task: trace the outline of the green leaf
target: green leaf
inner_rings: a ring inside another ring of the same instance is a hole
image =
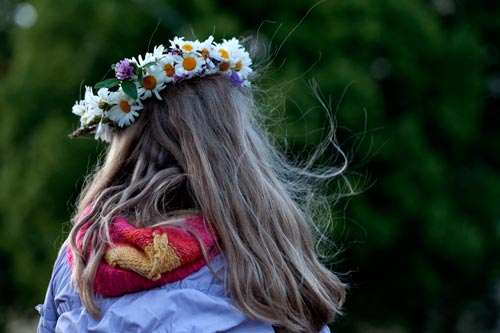
[[[142,68],[146,68],[151,66],[157,63],[156,62],[155,60],[154,62],[150,62],[143,65]]]
[[[120,80],[119,80],[115,78],[111,78],[113,79],[109,79],[96,83],[94,87],[95,89],[104,88],[111,88],[120,84]]]
[[[143,71],[141,70],[139,70],[138,75],[138,81],[141,85],[142,84],[143,78]]]
[[[122,81],[121,86],[124,92],[133,99],[136,100],[137,100],[137,89],[134,83],[130,81]]]
[[[111,67],[111,69],[115,70],[116,66],[116,64],[112,64]]]

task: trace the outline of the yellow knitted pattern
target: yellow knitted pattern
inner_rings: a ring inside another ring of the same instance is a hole
[[[178,268],[181,264],[180,260],[173,248],[169,243],[168,238],[166,234],[153,234],[154,238],[153,242],[145,247],[143,252],[133,247],[124,245],[119,245],[108,250],[104,256],[104,261],[111,266],[133,271],[154,281],[160,279],[162,273]]]

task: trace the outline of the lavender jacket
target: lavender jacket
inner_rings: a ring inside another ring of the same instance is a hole
[[[250,319],[237,308],[225,292],[224,285],[212,275],[206,266],[182,280],[166,284],[161,287],[117,297],[105,297],[97,296],[96,302],[101,310],[102,318],[94,319],[85,309],[76,290],[71,281],[71,271],[65,255],[64,247],[56,260],[44,303],[36,307],[41,316],[38,327],[38,333],[82,333],[86,332],[105,333],[136,333],[140,332],[183,333],[213,333],[217,332],[238,333],[260,333],[275,332],[270,324]],[[213,269],[220,270],[225,266],[223,256],[219,255],[212,260]],[[319,333],[330,333],[326,325]]]

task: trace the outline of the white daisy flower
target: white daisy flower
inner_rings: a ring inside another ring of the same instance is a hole
[[[85,91],[84,98],[85,100],[89,100],[93,98],[94,95],[93,90],[91,86],[85,86]]]
[[[102,105],[101,103],[105,103],[109,104],[110,102],[110,97],[112,93],[110,92],[108,88],[99,88],[97,92],[97,96],[98,103]]]
[[[174,39],[170,41],[172,49],[173,48],[177,48],[177,45],[183,52],[188,53],[192,53],[198,51],[200,48],[200,43],[198,40],[194,41],[184,41],[184,37],[175,37]]]
[[[100,119],[105,116],[105,112],[101,108],[97,107],[97,103],[93,103],[91,104],[87,104],[87,109],[85,114],[81,116],[81,119],[80,119],[82,127],[87,125],[92,122],[94,122],[96,119]]]
[[[199,48],[201,54],[206,58],[210,55],[210,53],[214,47],[213,43],[214,39],[214,37],[213,36],[209,36],[206,40],[200,43]]]
[[[80,128],[81,128],[87,125],[95,118],[96,114],[96,113],[91,110],[85,102],[84,100],[77,102],[73,107],[73,113],[79,116],[80,116]]]
[[[75,104],[72,108],[72,113],[76,115],[80,116],[84,115],[87,111],[87,107],[84,99],[79,101],[75,102]]]
[[[209,36],[205,41],[200,43],[200,50],[199,52],[205,61],[205,65],[204,68],[206,72],[204,73],[207,74],[214,74],[218,72],[218,68],[213,62],[210,56],[214,51],[214,47],[213,42],[214,38],[213,36]]]
[[[108,117],[120,127],[128,126],[135,121],[135,119],[139,114],[139,112],[143,107],[139,100],[135,100],[126,94],[122,90],[118,90],[120,91],[114,93],[111,98],[113,103],[113,105],[108,112]]]
[[[176,76],[182,76],[183,78],[187,77],[189,78],[195,75],[201,71],[202,66],[205,62],[201,56],[196,54],[190,53],[192,54],[185,54],[182,56],[174,56],[175,62],[176,62],[175,69]]]
[[[101,121],[98,125],[95,132],[95,138],[96,140],[99,139],[106,142],[111,142],[111,131],[108,123],[105,123]]]
[[[248,52],[242,47],[239,48],[233,51],[233,54],[235,63],[233,67],[231,69],[234,71],[238,72],[239,75],[245,80],[252,71],[251,67],[250,66],[252,65],[252,61]]]
[[[234,61],[234,54],[240,45],[238,40],[234,38],[230,39],[229,41],[224,39],[222,43],[215,43],[214,45],[213,52],[209,55],[212,57],[220,61]]]
[[[72,109],[73,113],[80,116],[81,127],[85,126],[92,122],[96,117],[103,117],[103,110],[99,106],[100,102],[102,98],[107,99],[107,91],[101,91],[100,95],[94,95],[91,87],[87,86],[85,88],[85,98],[82,100],[76,102]]]
[[[138,97],[143,100],[152,96],[153,94],[160,100],[162,99],[159,92],[164,89],[168,78],[165,72],[160,67],[155,65],[145,68],[145,72],[143,76],[142,82],[137,82],[138,90]]]
[[[88,86],[85,86],[85,90],[84,99],[76,102],[72,109],[72,113],[76,114],[76,115],[80,116],[84,115],[87,111],[88,105],[94,98],[94,93],[93,95],[92,87]]]
[[[155,66],[156,66],[162,70],[163,70],[167,77],[166,81],[164,82],[169,83],[174,81],[174,75],[176,74],[175,67],[175,59],[173,55],[168,53],[161,58],[160,58]]]
[[[85,115],[82,116],[81,119],[82,124],[87,124],[95,120],[95,118],[101,118],[106,116],[106,112],[110,107],[112,103],[110,97],[112,93],[106,88],[101,88],[97,91],[97,95],[86,94],[85,104],[86,106],[86,110]]]
[[[146,64],[157,61],[156,60],[155,57],[152,53],[147,52],[143,59],[142,55],[139,55],[137,59],[134,57],[132,58],[132,62],[134,62],[138,67],[142,67]]]
[[[220,62],[219,67],[220,72],[230,73],[231,68],[235,66],[237,62],[235,56],[238,52],[239,47],[241,46],[236,38],[232,38],[231,40],[226,40],[224,39],[222,43],[215,43],[214,48],[211,53],[210,56]]]
[[[104,116],[106,112],[110,107],[112,103],[110,99],[111,93],[108,88],[101,88],[97,91],[97,95],[91,95],[90,99],[86,99],[87,111],[89,115],[96,116]]]
[[[164,56],[165,48],[162,44],[155,46],[153,50],[152,57],[154,59],[157,61]]]
[[[169,40],[171,47],[172,48],[177,48],[178,45],[179,47],[181,46],[179,45],[185,43],[184,38],[185,37],[174,37],[174,39],[173,40]]]

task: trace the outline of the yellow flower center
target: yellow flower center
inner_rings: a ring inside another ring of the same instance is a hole
[[[164,65],[163,69],[168,77],[172,77],[175,73],[175,70],[173,66],[169,63],[168,63]]]
[[[227,51],[223,49],[219,49],[218,51],[221,55],[222,58],[227,59],[229,58],[229,55]]]
[[[190,51],[192,51],[193,47],[193,46],[189,44],[185,44],[181,46],[182,49],[189,52]]]
[[[153,90],[156,86],[156,80],[154,76],[153,76],[150,75],[143,78],[143,87],[148,90]]]
[[[237,71],[241,70],[242,66],[242,62],[240,61],[238,61],[235,66],[234,69]]]
[[[188,57],[184,59],[183,64],[183,68],[189,71],[191,71],[195,69],[197,64],[196,60],[192,57]]]
[[[228,62],[224,62],[219,65],[219,69],[222,71],[227,71],[230,67],[230,63]]]
[[[208,59],[207,58],[209,55],[209,50],[205,48],[204,47],[201,51],[201,53],[204,59]]]
[[[120,100],[119,106],[121,110],[125,113],[129,113],[131,111],[131,107],[127,101],[122,100],[121,102]]]

